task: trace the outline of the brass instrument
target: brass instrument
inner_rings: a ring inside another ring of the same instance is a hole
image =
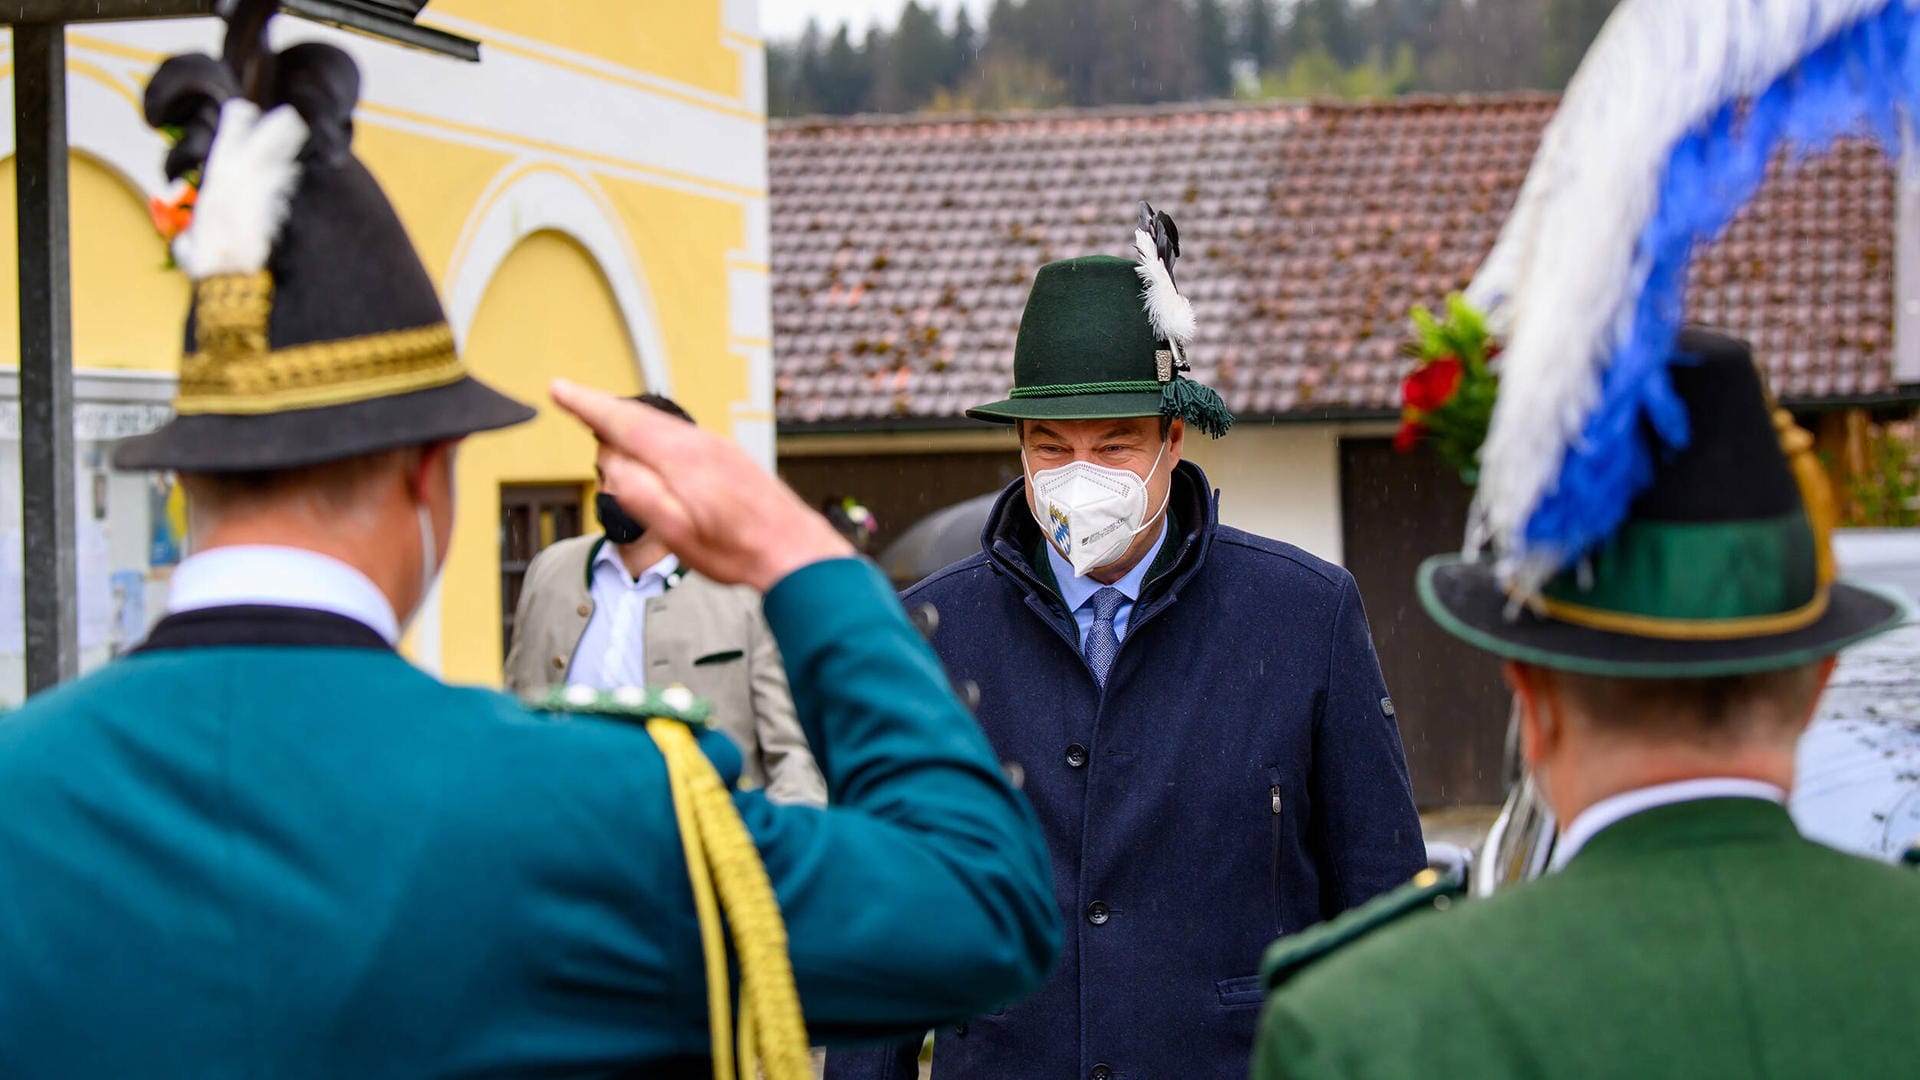
[[[1482,899],[1509,887],[1544,875],[1550,866],[1557,835],[1557,821],[1551,808],[1547,805],[1530,771],[1524,766],[1519,749],[1519,708],[1516,700],[1510,714],[1506,752],[1508,796],[1471,865],[1468,881],[1469,894]]]

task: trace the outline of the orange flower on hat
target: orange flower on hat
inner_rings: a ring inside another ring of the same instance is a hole
[[[191,227],[197,196],[197,188],[182,180],[175,183],[164,196],[152,196],[149,201],[150,216],[158,232],[169,243]]]

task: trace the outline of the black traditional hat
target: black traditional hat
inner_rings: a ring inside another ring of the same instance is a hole
[[[113,453],[117,467],[207,472],[264,471],[309,465],[520,424],[535,411],[487,387],[466,373],[433,284],[381,187],[351,152],[352,112],[359,90],[359,72],[347,54],[331,46],[308,42],[275,54],[266,45],[265,26],[278,3],[249,0],[231,17],[224,56],[182,55],[164,61],[146,89],[146,119],[176,139],[165,166],[180,214],[192,220],[173,240],[174,259],[195,281],[174,419],[154,433],[127,439]]]
[[[1554,668],[1611,676],[1695,678],[1779,669],[1811,662],[1905,621],[1907,605],[1894,595],[1836,580],[1830,541],[1832,511],[1824,471],[1813,453],[1811,437],[1769,401],[1746,344],[1719,334],[1687,329],[1679,339],[1671,380],[1692,435],[1683,450],[1663,452],[1650,425],[1639,432],[1659,453],[1651,485],[1631,504],[1626,521],[1578,563],[1550,578],[1535,596],[1519,600],[1490,561],[1438,556],[1422,565],[1417,583],[1424,606],[1447,631],[1497,655]]]

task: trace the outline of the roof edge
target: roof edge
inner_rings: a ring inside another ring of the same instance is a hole
[[[1800,397],[1789,395],[1781,399],[1781,404],[1790,408],[1815,409],[1871,408],[1876,407],[1920,404],[1920,384],[1898,385],[1880,393],[1829,396],[1823,397]]]
[[[810,422],[776,421],[776,436],[788,436],[918,434],[990,430],[1007,426],[955,418],[915,417],[886,417],[870,419]],[[1398,420],[1401,414],[1398,409],[1347,407],[1331,407],[1279,413],[1239,413],[1234,416],[1236,428],[1257,424],[1343,423]]]
[[[956,417],[883,417],[879,418],[808,422],[777,420],[775,434],[795,436],[917,434],[991,430],[1002,426]],[[1235,424],[1239,427],[1261,424],[1339,423],[1397,421],[1401,415],[1400,409],[1351,406],[1333,406],[1277,412],[1235,414]],[[1920,405],[1920,384],[1908,384],[1883,393],[1818,397],[1785,396],[1780,403],[1789,408],[1815,410]]]
[[[1557,104],[1560,95],[1549,91],[1525,90],[1489,93],[1411,94],[1390,98],[1341,99],[1331,98],[1222,99],[1092,107],[1063,106],[1034,109],[982,110],[955,112],[827,114],[768,119],[769,136],[801,135],[832,130],[935,127],[959,125],[988,126],[1017,123],[1112,121],[1218,115],[1242,112],[1301,113],[1328,113],[1423,111],[1445,108],[1532,107]]]

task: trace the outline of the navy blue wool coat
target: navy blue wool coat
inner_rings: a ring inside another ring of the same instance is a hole
[[[933,644],[955,680],[978,683],[978,717],[999,757],[1022,766],[1026,793],[1040,816],[1067,932],[1059,968],[1039,994],[1006,1010],[935,1034],[935,1080],[1091,1077],[1095,1080],[1244,1080],[1262,998],[1256,972],[1267,944],[1403,884],[1426,863],[1397,727],[1355,584],[1348,573],[1295,547],[1216,524],[1217,500],[1200,468],[1184,462],[1176,470],[1171,503],[1175,526],[1152,568],[1103,694],[1079,650],[1076,625],[1059,598],[1019,480],[1003,494],[988,523],[981,554],[938,572],[906,593],[907,605],[933,604],[939,616]],[[845,1080],[911,1076],[911,1054],[892,1049],[829,1054],[829,1077]]]

